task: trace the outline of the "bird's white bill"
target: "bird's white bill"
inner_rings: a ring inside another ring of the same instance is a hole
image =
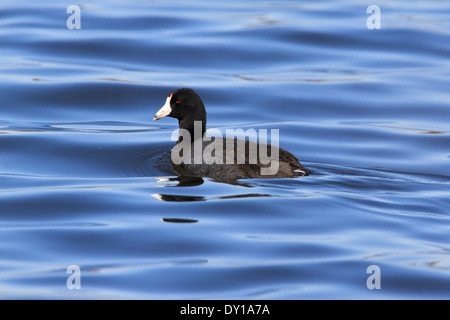
[[[153,121],[155,121],[167,116],[170,115],[170,114],[172,110],[170,106],[170,102],[172,97],[172,95],[171,95],[167,97],[165,105],[157,112],[153,119]]]

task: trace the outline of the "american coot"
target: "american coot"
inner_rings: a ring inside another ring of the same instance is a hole
[[[187,88],[181,88],[173,92],[167,97],[165,105],[157,112],[153,119],[155,121],[167,116],[179,119],[179,134],[178,139],[171,153],[171,158],[174,168],[181,174],[187,176],[207,177],[223,181],[229,181],[248,178],[283,178],[308,175],[312,173],[301,165],[296,157],[289,152],[274,145],[228,137],[224,138],[217,136],[213,138],[205,136],[206,128],[206,110],[200,97],[194,90]],[[271,156],[266,156],[269,149]]]

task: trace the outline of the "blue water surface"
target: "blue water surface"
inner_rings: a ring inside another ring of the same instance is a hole
[[[367,9],[373,1],[234,1],[149,1],[101,0],[79,3],[82,29],[69,29],[67,8],[72,2],[44,0],[39,2],[3,0],[0,11],[0,299],[450,299],[450,2],[446,0],[423,1],[379,1],[381,29],[369,29]],[[224,184],[207,178],[190,180],[178,175],[170,163],[171,138],[179,123],[173,118],[151,121],[169,93],[180,87],[191,87],[200,94],[207,108],[210,129],[279,129],[281,146],[296,155],[313,175],[287,179],[253,179]],[[81,289],[69,289],[67,267],[80,266]],[[380,267],[376,275],[369,272],[372,265]],[[369,288],[377,281],[379,288]]]

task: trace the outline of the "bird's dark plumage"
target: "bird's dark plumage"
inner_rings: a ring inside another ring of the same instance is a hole
[[[154,121],[167,116],[176,118],[179,122],[180,134],[172,153],[172,162],[175,168],[180,174],[190,176],[208,177],[219,180],[227,181],[250,178],[284,178],[309,175],[311,172],[303,167],[295,156],[289,152],[273,145],[265,145],[261,143],[233,138],[215,138],[203,139],[206,131],[206,110],[200,97],[194,90],[187,88],[181,88],[173,92],[167,97],[165,105],[155,114]],[[269,154],[270,162],[254,155],[260,155],[260,147],[266,147],[265,152]],[[277,171],[270,170],[272,161],[276,161],[273,165]],[[216,147],[212,148],[211,142],[216,142]],[[190,151],[190,156],[187,155],[186,151]],[[210,154],[213,158],[204,155]]]

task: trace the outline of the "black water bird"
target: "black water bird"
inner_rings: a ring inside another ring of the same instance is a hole
[[[217,138],[206,138],[206,121],[207,115],[202,99],[194,90],[187,88],[182,88],[174,91],[167,97],[165,105],[157,112],[153,119],[155,121],[168,116],[179,120],[179,136],[171,155],[172,164],[179,173],[186,176],[207,177],[223,181],[231,181],[239,179],[258,178],[286,178],[309,175],[311,171],[305,169],[294,155],[287,151],[274,145],[259,143],[252,141],[226,137],[221,140]],[[261,154],[266,154],[270,149],[270,156],[261,158]]]

